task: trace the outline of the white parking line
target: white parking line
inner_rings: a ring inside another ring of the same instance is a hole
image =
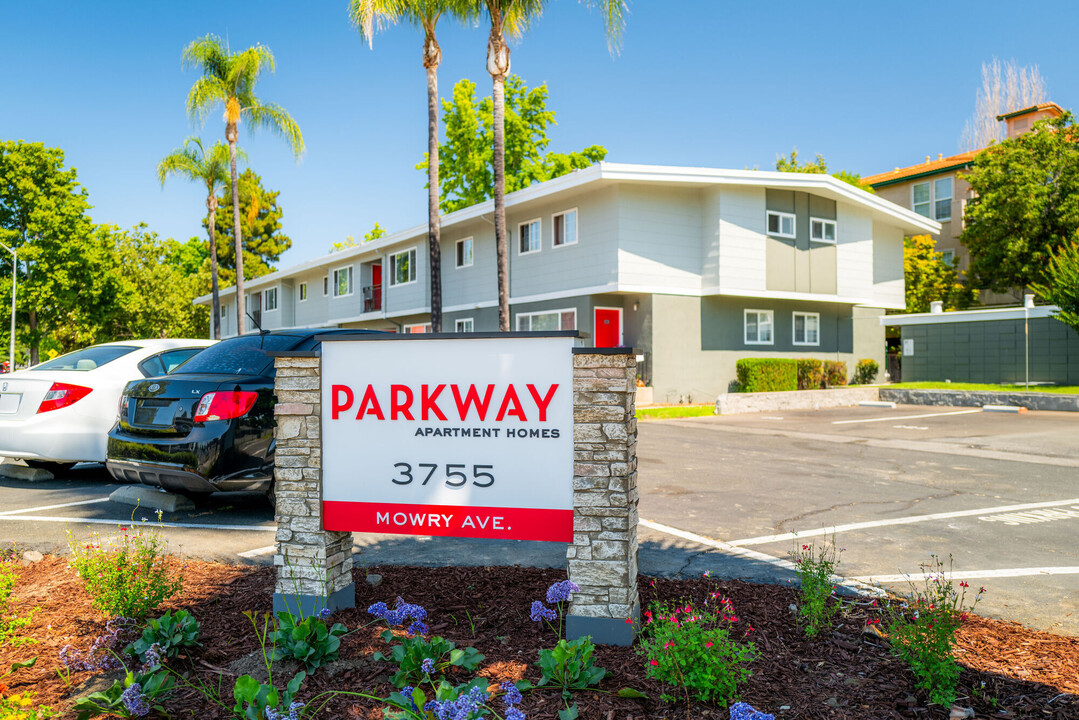
[[[699,544],[721,550],[729,554],[748,558],[786,569],[795,570],[796,566],[790,561],[756,551],[736,547],[728,543],[651,521],[639,517],[639,524],[654,530],[681,538]],[[859,581],[839,576],[833,576],[832,581],[863,593],[879,596],[883,594],[880,589]]]
[[[900,420],[917,419],[933,417],[965,414],[982,413],[982,408],[947,412],[922,414],[906,416],[848,420],[838,421],[833,421],[832,424],[853,424],[883,422],[891,422]]]
[[[782,541],[883,526],[912,524],[935,520],[1027,510],[1073,504],[1079,502],[1079,498],[1065,500],[986,508],[911,516],[900,518],[852,523],[774,535],[756,537],[730,541],[728,544],[735,547],[764,544]]]
[[[275,544],[238,553],[238,557],[251,558],[272,554],[275,553],[277,549],[277,545]]]
[[[1019,577],[1041,575],[1056,575],[1079,574],[1079,567],[1073,566],[1059,566],[1053,567],[1016,568],[1009,569],[965,571],[946,573],[947,577],[953,580],[965,580],[974,579]],[[890,583],[918,579],[918,575],[899,574],[895,575],[885,575],[863,576],[853,579],[867,583]]]
[[[88,500],[34,507],[23,509],[0,512],[0,516],[8,516],[27,513],[68,507],[106,502],[109,502],[109,497]]]
[[[0,518],[0,522],[13,521],[46,522],[81,524],[101,524],[128,527],[188,528],[195,529],[266,532],[276,532],[277,525],[260,525],[252,526],[170,522],[154,522],[128,521],[109,519],[48,516],[8,515]]]

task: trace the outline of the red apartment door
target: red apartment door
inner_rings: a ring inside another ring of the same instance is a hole
[[[619,347],[622,343],[622,308],[611,308],[595,307],[594,312],[594,346],[598,348],[609,347]]]

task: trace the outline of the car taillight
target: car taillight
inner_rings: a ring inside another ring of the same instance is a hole
[[[59,382],[54,382],[45,395],[36,413],[41,413],[55,410],[70,406],[92,392],[92,388]]]
[[[258,397],[258,393],[251,391],[229,391],[225,392],[212,392],[204,394],[198,404],[193,418],[193,422],[201,422],[211,420],[227,420],[243,416],[251,409]]]
[[[124,393],[121,397],[118,410],[118,416],[121,420],[128,416],[129,396]]]

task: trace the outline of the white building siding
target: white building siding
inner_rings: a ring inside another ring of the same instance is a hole
[[[842,203],[837,203],[836,235],[837,239],[836,256],[836,292],[841,297],[868,299],[874,296],[873,281],[873,241],[874,227],[870,214],[862,209]]]
[[[618,283],[633,287],[650,287],[699,293],[701,286],[701,206],[699,190],[639,185],[626,185],[619,190],[618,205],[621,219],[618,243]]]
[[[422,236],[411,242],[403,243],[387,251],[382,258],[384,294],[384,309],[387,315],[405,312],[414,312],[419,309],[428,307],[429,287],[429,262],[426,237]],[[405,284],[393,285],[391,256],[412,249],[416,250],[415,280]],[[357,315],[362,312],[362,300],[352,314]]]
[[[765,189],[757,187],[728,187],[722,188],[719,218],[719,283],[722,290],[766,291],[766,212]]]
[[[483,219],[457,225],[450,229],[441,231],[442,300],[444,308],[459,306],[470,306],[483,302],[489,302],[497,299],[497,261],[493,225]],[[469,237],[473,240],[473,264],[468,267],[456,268],[456,242]]]
[[[878,222],[873,222],[874,249],[873,258],[874,305],[891,309],[905,308],[903,249],[904,232],[898,228]]]
[[[701,191],[702,222],[701,243],[701,276],[702,288],[706,290],[718,288],[720,279],[719,273],[720,227],[721,192],[717,187]]]

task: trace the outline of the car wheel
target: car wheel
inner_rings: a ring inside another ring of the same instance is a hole
[[[71,462],[58,462],[31,460],[24,460],[29,467],[43,469],[55,475],[59,475],[71,469],[77,463]]]

